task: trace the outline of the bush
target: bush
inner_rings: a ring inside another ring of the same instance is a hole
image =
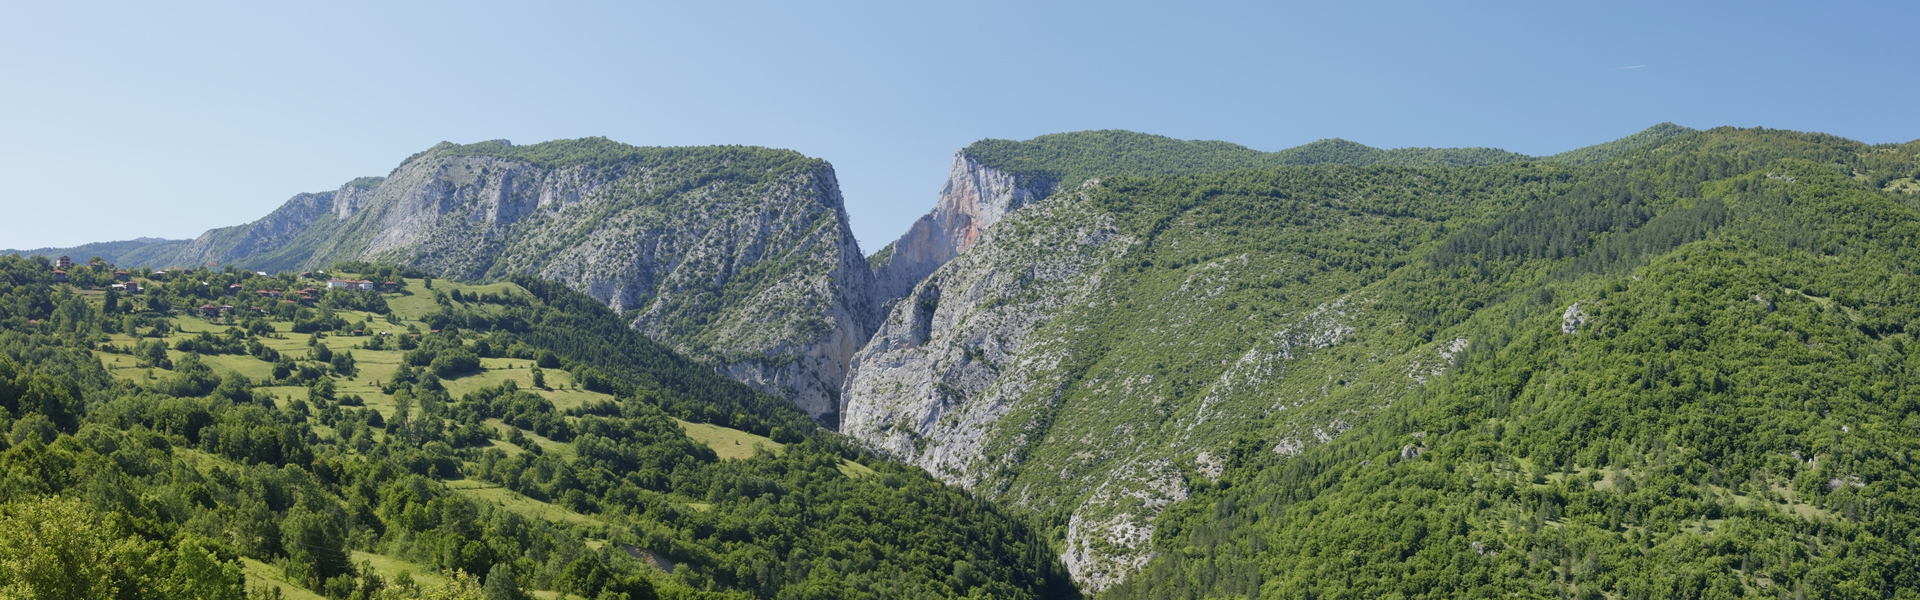
[[[431,362],[430,367],[434,373],[442,378],[454,378],[480,370],[480,362],[478,356],[464,349],[455,349],[439,353]]]

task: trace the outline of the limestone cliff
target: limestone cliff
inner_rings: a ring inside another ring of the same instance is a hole
[[[884,260],[875,266],[876,288],[882,300],[904,297],[920,280],[976,243],[981,233],[1009,213],[1052,192],[1052,184],[1048,182],[1022,182],[1010,174],[981,164],[963,151],[954,154],[949,176],[932,211],[919,219],[892,245]]]
[[[872,331],[872,273],[851,234],[834,171],[828,163],[787,151],[745,147],[636,148],[598,138],[521,146],[499,141],[461,146],[446,143],[408,159],[384,179],[359,181],[332,193],[299,195],[269,217],[248,225],[209,232],[190,250],[200,257],[253,268],[318,268],[343,260],[385,261],[416,266],[439,275],[481,280],[525,273],[564,283],[631,315],[635,328],[742,381],[790,399],[830,426],[838,421],[840,385],[850,358]]]

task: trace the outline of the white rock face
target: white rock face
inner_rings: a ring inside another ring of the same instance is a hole
[[[1003,237],[1002,243],[982,243],[925,279],[892,308],[869,343],[857,355],[845,386],[846,408],[842,431],[930,470],[946,480],[972,486],[980,483],[983,471],[985,430],[998,423],[1019,398],[1050,383],[1058,385],[1060,353],[1030,347],[1027,339],[1066,306],[1081,303],[1100,281],[1085,275],[1120,255],[1136,241],[1116,234],[1111,219],[1088,218],[1080,199],[1062,199],[1036,205],[1020,213],[1021,227],[995,228],[986,235]]]
[[[975,244],[984,231],[1012,211],[1045,197],[1053,190],[1027,188],[1012,175],[984,166],[961,152],[954,156],[948,181],[943,188],[933,211],[919,219],[894,243],[888,261],[876,267],[877,290],[882,300],[902,297],[930,273]]]

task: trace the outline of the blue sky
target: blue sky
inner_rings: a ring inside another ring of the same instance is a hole
[[[1873,143],[1920,139],[1914,32],[1920,29],[1920,3],[1611,3],[1038,3],[524,3],[247,3],[194,5],[47,3],[10,5],[0,36],[0,247],[24,248],[150,236],[181,238],[259,218],[296,192],[328,190],[356,176],[385,174],[407,156],[439,142],[506,138],[518,143],[598,135],[637,145],[751,144],[794,149],[835,164],[861,247],[875,251],[930,208],[955,150],[983,137],[1023,139],[1051,132],[1116,128],[1194,139],[1222,139],[1269,151],[1336,136],[1376,146],[1487,146],[1540,155],[1613,139],[1665,120],[1696,127],[1731,125],[1822,131]]]

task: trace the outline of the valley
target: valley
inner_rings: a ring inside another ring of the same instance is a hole
[[[504,563],[518,587],[544,598],[583,590],[641,597],[1610,597],[1893,597],[1920,587],[1913,563],[1914,344],[1920,143],[1870,145],[1823,134],[1662,124],[1622,139],[1543,157],[1486,148],[1375,148],[1336,139],[1273,152],[1113,130],[982,141],[957,151],[930,213],[871,256],[854,243],[832,165],[788,151],[746,147],[640,148],[600,139],[436,145],[381,176],[294,198],[267,218],[182,241],[95,244],[104,264],[53,271],[50,258],[4,258],[17,299],[0,311],[16,381],[0,465],[44,464],[51,451],[128,464],[123,448],[146,444],[148,466],[110,471],[143,482],[7,488],[24,502],[55,490],[145,489],[174,508],[125,508],[137,538],[203,540],[223,560],[293,596],[458,585]],[[255,498],[285,532],[328,510],[335,528],[314,526],[345,561],[319,561],[208,522],[227,498]],[[64,376],[71,411],[24,400]],[[394,283],[387,292],[318,291],[338,278]],[[112,270],[130,267],[145,294],[107,292]],[[290,503],[271,490],[288,484],[319,490]],[[317,288],[307,302],[262,294]]]

